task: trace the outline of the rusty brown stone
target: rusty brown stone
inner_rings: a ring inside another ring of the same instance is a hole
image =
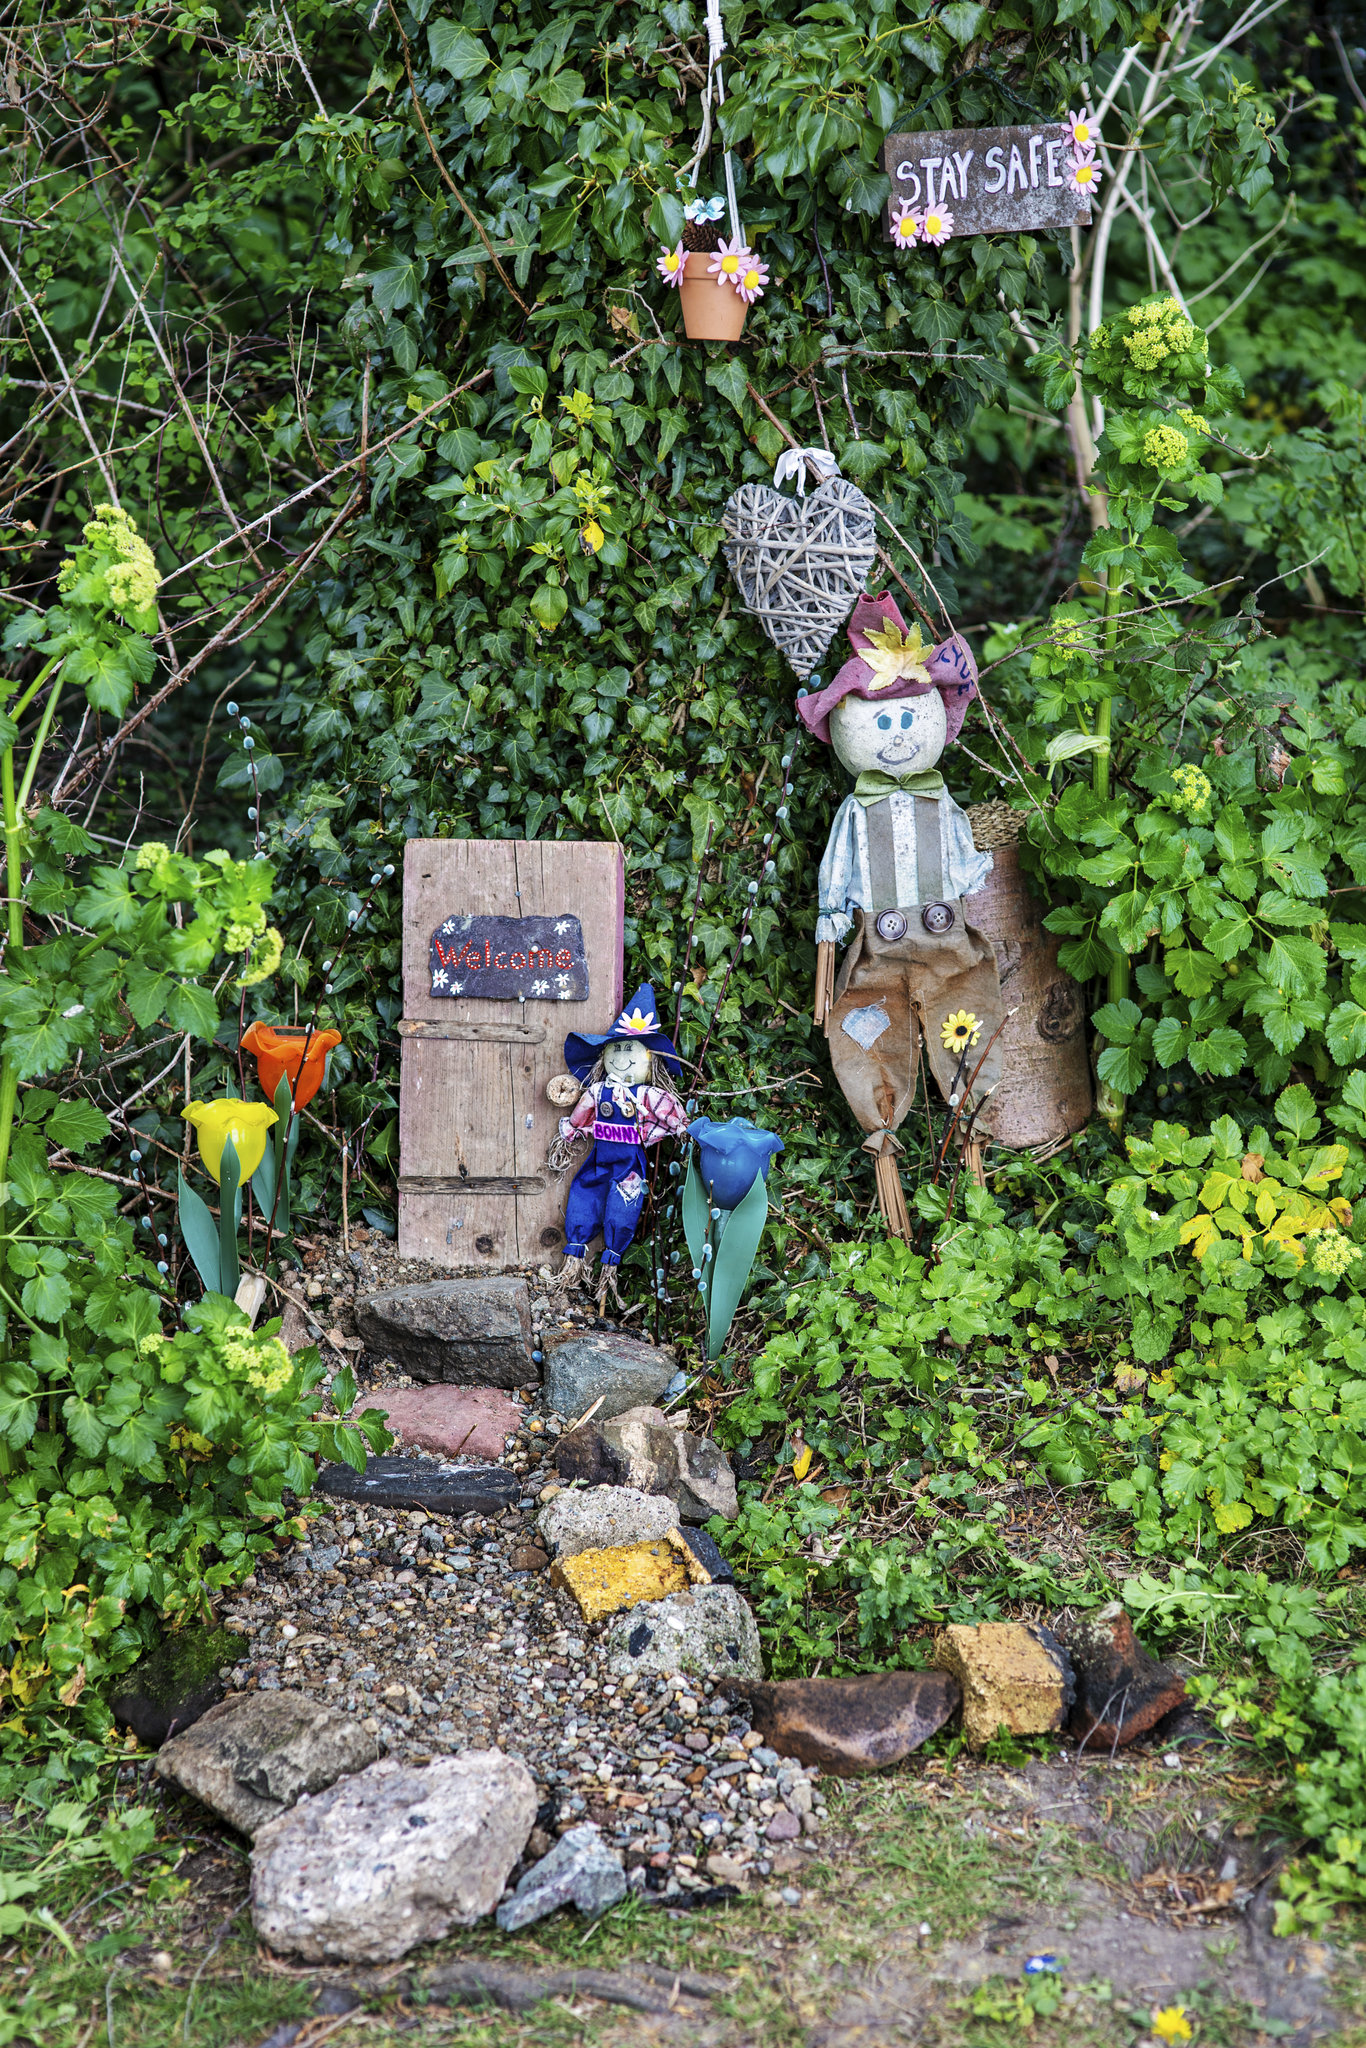
[[[1172,1711],[1185,1697],[1186,1681],[1174,1667],[1153,1658],[1136,1640],[1131,1619],[1117,1602],[1079,1619],[1061,1632],[1075,1668],[1077,1692],[1068,1728],[1082,1749],[1105,1753],[1129,1745]]]
[[[856,1776],[887,1768],[916,1750],[947,1721],[960,1702],[960,1688],[954,1679],[939,1671],[888,1671],[865,1676],[752,1683],[741,1688],[750,1710],[753,1728],[768,1745],[782,1754],[841,1776]]]
[[[512,1551],[509,1559],[510,1569],[514,1571],[539,1571],[545,1569],[550,1561],[548,1553],[536,1545],[522,1545]]]
[[[1092,1111],[1092,1087],[1086,1040],[1086,1011],[1082,987],[1058,967],[1058,940],[1043,928],[1040,909],[1026,886],[1015,844],[993,845],[993,871],[982,889],[964,900],[964,915],[994,946],[1005,1008],[1011,1011],[999,1042],[1003,1075],[976,1124],[978,1134],[1015,1148],[1061,1140],[1084,1126]]]

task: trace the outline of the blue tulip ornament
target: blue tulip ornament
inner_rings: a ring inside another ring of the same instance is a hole
[[[768,1213],[767,1179],[774,1155],[783,1150],[783,1140],[740,1117],[719,1123],[705,1116],[692,1119],[687,1128],[697,1147],[690,1161],[682,1202],[684,1229],[706,1315],[708,1359],[719,1356],[750,1275]]]

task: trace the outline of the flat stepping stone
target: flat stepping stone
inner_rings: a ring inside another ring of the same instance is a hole
[[[529,1288],[524,1278],[502,1276],[442,1281],[389,1289],[356,1297],[356,1325],[369,1351],[396,1360],[408,1374],[423,1381],[507,1388],[536,1385],[539,1375],[532,1357],[532,1329]]]
[[[497,1388],[435,1384],[413,1389],[379,1389],[358,1399],[352,1416],[376,1407],[386,1414],[389,1429],[409,1448],[427,1451],[446,1458],[464,1457],[496,1461],[502,1456],[507,1436],[522,1427],[527,1410]]]
[[[341,1462],[321,1465],[314,1491],[333,1499],[362,1503],[368,1506],[421,1509],[457,1518],[470,1514],[495,1515],[515,1505],[521,1495],[521,1482],[515,1475],[497,1466],[444,1467],[421,1460],[389,1455],[368,1457],[364,1474]]]

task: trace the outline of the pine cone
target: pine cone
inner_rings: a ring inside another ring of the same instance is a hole
[[[716,222],[687,220],[684,225],[683,244],[686,251],[696,253],[712,253],[719,249],[723,238],[720,224]]]

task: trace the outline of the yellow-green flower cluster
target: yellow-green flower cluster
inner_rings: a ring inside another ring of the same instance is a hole
[[[268,925],[254,942],[249,934],[246,944],[247,949],[255,945],[248,967],[239,978],[238,985],[243,988],[254,987],[273,976],[279,968],[283,950],[283,938],[278,928]],[[228,950],[241,950],[230,937],[225,933]],[[240,928],[229,926],[229,933]]]
[[[1339,1232],[1321,1230],[1309,1234],[1315,1239],[1311,1253],[1311,1266],[1316,1273],[1332,1278],[1340,1278],[1361,1256],[1360,1249]]]
[[[151,549],[139,535],[127,513],[109,503],[98,506],[95,517],[83,527],[83,538],[96,553],[109,558],[103,564],[104,585],[110,607],[123,614],[146,612],[153,604],[161,581]],[[62,593],[74,589],[83,565],[70,558],[62,563],[57,586]]]
[[[1171,772],[1175,790],[1171,801],[1174,808],[1181,811],[1188,817],[1194,819],[1206,814],[1213,791],[1212,782],[1202,770],[1191,764],[1180,764]]]
[[[1193,433],[1201,435],[1208,435],[1210,430],[1207,421],[1204,416],[1188,408],[1179,408],[1178,416],[1186,427]]]
[[[1130,308],[1126,316],[1130,331],[1122,333],[1121,339],[1135,367],[1141,370],[1155,370],[1165,362],[1188,351],[1196,339],[1197,330],[1173,298],[1168,297]]]
[[[1179,428],[1164,425],[1153,428],[1145,434],[1142,445],[1144,463],[1162,472],[1177,470],[1186,460],[1189,453],[1189,440]]]
[[[220,1339],[222,1360],[228,1369],[254,1389],[268,1397],[279,1392],[289,1383],[293,1370],[289,1354],[279,1338],[266,1338],[246,1340],[226,1335]]]

